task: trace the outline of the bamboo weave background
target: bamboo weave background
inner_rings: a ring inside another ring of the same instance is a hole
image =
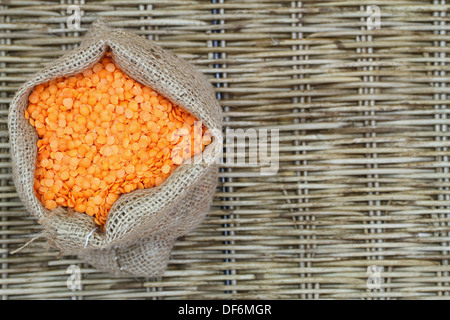
[[[148,298],[161,299],[265,298],[308,299],[369,298],[450,299],[450,219],[448,103],[449,62],[447,41],[449,1],[380,0],[376,1],[280,1],[258,0],[176,1],[64,1],[0,0],[0,294],[3,299],[69,298],[76,299]],[[132,30],[153,40],[196,64],[213,81],[225,112],[225,126],[232,129],[275,128],[280,130],[280,170],[275,177],[259,177],[259,168],[222,165],[220,187],[208,217],[200,228],[177,242],[168,270],[162,279],[116,279],[103,274],[71,257],[59,259],[56,251],[47,251],[43,239],[37,240],[15,255],[8,254],[39,232],[40,228],[22,207],[12,183],[6,124],[8,103],[19,85],[48,62],[79,43],[90,23],[100,15],[116,26]],[[81,29],[75,33],[65,28],[69,4],[80,4],[83,12]],[[66,285],[69,265],[80,266],[82,273],[82,290],[70,291]],[[367,268],[373,265],[383,267],[381,289],[367,289]],[[381,10],[381,30],[367,30],[367,5],[378,5]]]

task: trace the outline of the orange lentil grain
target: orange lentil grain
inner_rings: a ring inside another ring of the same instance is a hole
[[[181,108],[173,104],[151,88],[143,86],[127,76],[116,67],[107,54],[99,63],[77,75],[67,78],[60,78],[36,86],[28,98],[29,104],[24,116],[36,129],[39,136],[34,188],[36,195],[47,210],[55,210],[58,206],[67,207],[91,216],[100,227],[104,228],[109,210],[122,193],[127,193],[138,189],[156,187],[162,184],[173,170],[191,156],[200,153],[212,140],[210,133],[196,118]]]
[[[57,203],[55,201],[51,200],[46,200],[44,203],[44,205],[47,209],[52,210],[56,209],[57,207]]]
[[[107,71],[112,73],[113,72],[114,72],[116,68],[114,64],[112,63],[107,63],[105,67]]]
[[[73,105],[73,99],[71,98],[67,98],[63,100],[63,105],[68,109],[70,109]]]

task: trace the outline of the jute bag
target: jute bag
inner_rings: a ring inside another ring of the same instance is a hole
[[[221,109],[212,87],[205,77],[188,63],[150,41],[122,30],[110,28],[100,21],[93,24],[81,45],[50,64],[22,86],[12,100],[8,119],[13,175],[17,191],[27,210],[34,215],[43,227],[42,236],[46,238],[50,246],[60,250],[61,255],[76,255],[97,268],[121,276],[160,276],[166,268],[175,240],[198,226],[205,216],[211,203],[218,178],[218,161],[222,148],[222,118]],[[136,81],[150,87],[195,116],[210,130],[214,141],[205,148],[204,152],[176,169],[163,184],[155,188],[137,190],[120,196],[109,212],[104,232],[99,230],[89,216],[59,207],[52,212],[44,208],[34,193],[33,187],[38,135],[35,130],[24,117],[24,111],[28,105],[28,96],[36,85],[56,78],[73,75],[93,66],[107,51],[111,50],[111,57],[118,68]]]

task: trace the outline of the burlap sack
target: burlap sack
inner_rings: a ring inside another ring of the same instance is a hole
[[[160,276],[165,269],[175,240],[200,224],[210,206],[217,181],[218,168],[217,161],[222,149],[222,118],[221,109],[212,87],[205,77],[188,63],[150,41],[122,30],[108,28],[103,22],[95,22],[80,47],[69,52],[46,67],[20,88],[11,103],[8,122],[11,148],[13,175],[17,191],[27,210],[36,217],[50,246],[59,249],[62,255],[76,255],[97,268],[121,276]],[[28,97],[35,86],[55,78],[77,74],[94,65],[110,48],[113,61],[126,74],[142,84],[150,87],[194,115],[205,124],[212,133],[213,141],[200,156],[193,158],[194,162],[184,164],[177,168],[163,184],[156,188],[137,190],[120,196],[110,211],[104,232],[97,229],[92,219],[87,215],[59,208],[51,212],[44,208],[33,192],[33,187],[38,134],[23,116],[28,104]]]

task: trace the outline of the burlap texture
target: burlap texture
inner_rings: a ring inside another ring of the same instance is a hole
[[[201,223],[211,203],[217,182],[218,170],[217,160],[222,150],[222,114],[212,86],[204,76],[188,63],[150,41],[120,29],[111,29],[101,22],[95,22],[80,46],[54,61],[21,87],[11,102],[8,120],[13,173],[17,191],[27,210],[36,217],[43,228],[43,233],[51,246],[60,250],[62,255],[77,255],[97,268],[121,276],[160,276],[166,268],[172,247],[176,239],[192,230]],[[177,168],[163,184],[156,188],[137,190],[120,196],[109,213],[104,232],[100,231],[89,216],[62,208],[58,208],[52,212],[44,208],[35,195],[33,188],[38,135],[36,131],[23,116],[28,104],[28,96],[36,85],[56,78],[77,74],[97,63],[109,48],[116,66],[133,79],[152,88],[194,115],[210,129],[214,141],[207,146],[201,156],[194,157],[193,162],[184,164]]]

